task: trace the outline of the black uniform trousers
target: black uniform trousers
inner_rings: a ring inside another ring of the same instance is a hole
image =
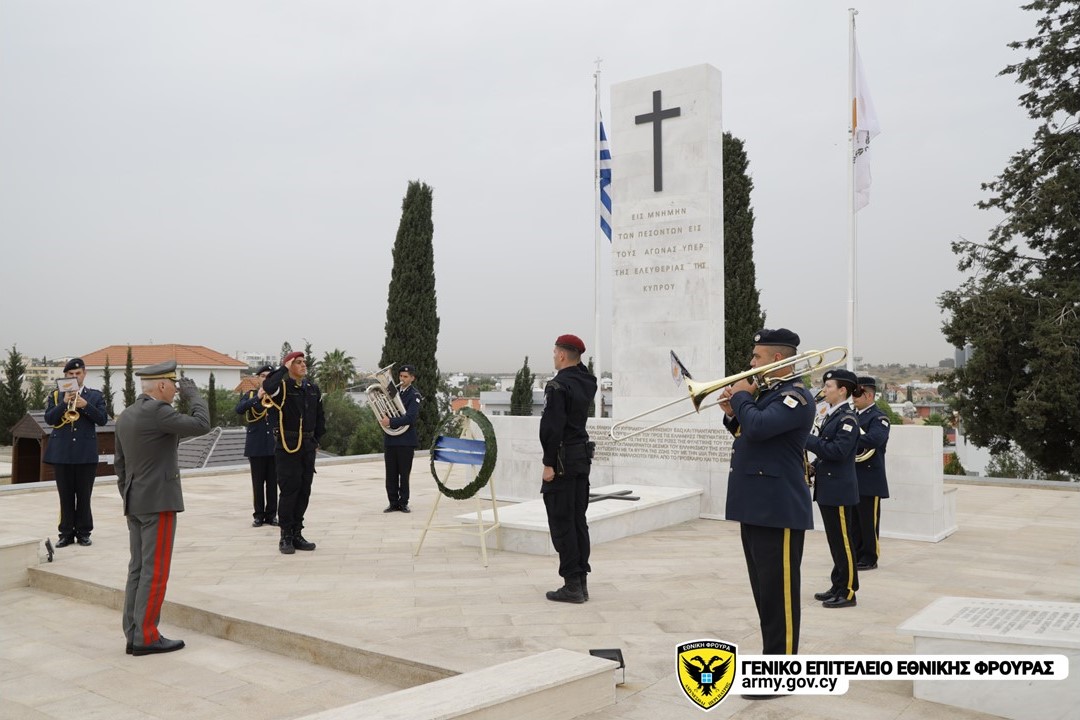
[[[393,506],[407,506],[410,498],[410,476],[413,463],[415,448],[407,446],[384,446],[385,480],[386,490],[389,503]]]
[[[59,536],[64,538],[89,537],[93,529],[93,521],[91,507],[91,497],[95,481],[97,463],[82,463],[78,464],[52,464],[60,500],[60,518],[58,526]]]
[[[818,503],[830,551],[834,564],[831,574],[831,592],[850,600],[859,589],[859,585],[852,534],[853,518],[856,506],[831,506]]]
[[[542,492],[553,546],[559,556],[559,576],[566,578],[590,572],[589,560],[591,552],[591,544],[586,517],[589,500],[589,477],[590,465],[586,462],[569,462],[565,464],[564,474],[551,483],[545,485]]]
[[[280,494],[278,505],[278,513],[279,523],[282,533],[299,533],[304,527],[303,523],[310,496],[315,469],[316,449],[314,441],[305,437],[301,447],[296,453],[289,453],[279,447],[275,451],[274,462]]]
[[[879,532],[880,528],[881,498],[877,496],[860,496],[860,501],[856,510],[854,528],[855,550],[858,563],[873,565],[877,563],[880,553]]]
[[[742,523],[740,527],[742,543],[753,596],[758,613],[763,642],[762,654],[798,654],[801,614],[800,590],[801,586],[801,564],[804,546],[805,530],[761,526]]]
[[[253,492],[253,518],[257,520],[271,521],[277,513],[278,499],[277,480],[275,470],[275,457],[271,456],[249,457]]]

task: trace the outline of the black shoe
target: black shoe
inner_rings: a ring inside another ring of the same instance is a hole
[[[58,540],[55,547],[58,548],[62,548],[73,544],[75,541],[73,537],[61,536]]]
[[[259,518],[255,518],[252,522],[252,527],[260,527],[264,525],[265,523],[263,519]]]
[[[583,597],[585,602],[589,600],[589,594],[587,586],[587,574],[583,572],[580,576],[580,584]]]
[[[89,536],[83,536],[77,538],[77,543],[81,546],[91,546],[92,542]]]
[[[399,508],[397,504],[391,503],[385,508],[383,512],[386,513],[397,511]]]
[[[300,533],[295,533],[292,538],[292,545],[296,550],[307,551],[312,551],[316,549],[316,544],[305,539]]]
[[[856,566],[858,571],[864,571],[876,569],[878,567],[877,562],[869,563],[859,562]]]
[[[405,513],[411,513],[411,511],[408,505],[407,504],[403,504],[398,507],[398,508],[400,512]]]
[[[816,593],[814,595],[814,600],[821,602],[827,601],[831,599],[836,596],[836,592],[831,589],[829,591]]]
[[[279,523],[276,517],[265,521],[265,524],[267,524],[271,526],[279,527]]]
[[[125,647],[125,651],[127,655],[133,655],[133,643],[131,642],[127,642]]]
[[[823,607],[830,608],[835,608],[852,607],[858,605],[854,595],[849,599],[841,595],[837,595],[822,603]]]
[[[554,591],[547,591],[546,598],[551,601],[581,604],[586,602],[581,588],[580,581],[576,578],[567,578],[566,583],[560,588]]]
[[[143,646],[132,646],[132,654],[136,656],[165,653],[176,651],[186,646],[183,640],[170,640],[161,635],[158,640],[149,645]]]
[[[295,553],[295,548],[293,542],[293,538],[290,536],[283,536],[279,542],[279,552],[287,555]]]

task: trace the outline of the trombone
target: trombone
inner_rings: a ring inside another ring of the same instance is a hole
[[[652,430],[699,412],[706,397],[723,388],[745,379],[757,378],[758,382],[764,381],[769,385],[786,381],[805,374],[835,366],[845,362],[847,355],[847,348],[837,346],[821,351],[809,351],[710,382],[687,381],[687,389],[694,409],[662,420],[646,427],[633,430],[624,434],[618,434],[618,430],[630,423],[658,412],[673,405],[684,402],[685,398],[680,398],[660,405],[633,416],[612,424],[608,434],[615,443]],[[786,368],[783,374],[766,378],[764,376]],[[839,355],[834,359],[827,359],[830,354]]]

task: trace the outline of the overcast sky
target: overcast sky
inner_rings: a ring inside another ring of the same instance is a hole
[[[0,0],[0,345],[37,357],[83,354],[113,343],[199,343],[231,355],[238,351],[277,352],[283,341],[311,341],[317,354],[342,347],[365,369],[373,369],[382,348],[392,247],[408,180],[419,179],[433,186],[440,370],[515,371],[527,354],[534,369],[548,369],[554,337],[572,331],[593,347],[593,70],[602,57],[601,106],[606,112],[612,83],[706,62],[722,70],[724,128],[745,140],[753,178],[757,277],[768,325],[796,329],[807,348],[846,344],[847,281],[846,164],[847,134],[847,8],[853,3],[828,1],[414,2],[238,1],[195,2]],[[950,2],[858,2],[858,42],[883,132],[873,141],[871,204],[858,214],[860,283],[857,353],[868,362],[931,363],[953,355],[942,335],[937,296],[962,282],[948,243],[961,235],[979,241],[1002,217],[973,207],[1013,153],[1029,144],[1035,126],[1016,104],[1023,88],[997,72],[1023,57],[1005,44],[1034,36],[1035,15],[1003,0]]]

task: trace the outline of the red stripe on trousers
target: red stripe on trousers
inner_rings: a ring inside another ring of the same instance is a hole
[[[175,514],[170,512],[160,512],[159,519],[153,573],[143,623],[144,644],[149,645],[158,640],[160,636],[157,630],[157,626],[168,580],[171,557],[172,524],[175,520]]]

